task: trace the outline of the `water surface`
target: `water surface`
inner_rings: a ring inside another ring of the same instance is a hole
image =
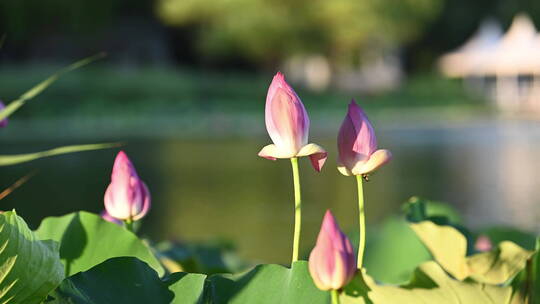
[[[140,176],[147,182],[153,197],[153,208],[144,222],[143,233],[155,239],[203,240],[219,237],[232,240],[236,243],[242,256],[261,262],[286,263],[291,255],[293,216],[292,180],[289,160],[270,161],[257,157],[258,150],[267,143],[266,135],[261,136],[197,139],[176,138],[146,139],[130,139],[124,148],[135,164]],[[379,131],[379,146],[390,149],[394,155],[394,160],[375,174],[365,186],[368,229],[374,229],[387,215],[398,213],[403,202],[413,195],[449,202],[464,214],[467,224],[475,228],[496,224],[508,224],[535,231],[539,230],[540,164],[540,126],[534,122],[490,122],[452,127],[388,127]],[[101,211],[103,207],[103,194],[107,185],[116,150],[106,150],[61,156],[3,168],[0,183],[4,187],[36,168],[37,174],[25,185],[0,202],[3,210],[14,208],[35,228],[45,216],[60,215],[78,210]],[[314,243],[324,211],[330,207],[345,230],[355,229],[357,223],[355,180],[339,174],[335,167],[335,140],[329,137],[317,142],[329,150],[330,156],[323,171],[316,174],[306,158],[300,161],[304,203],[304,225],[302,249],[307,252]],[[7,140],[2,141],[1,153],[30,152],[66,143],[48,140]]]

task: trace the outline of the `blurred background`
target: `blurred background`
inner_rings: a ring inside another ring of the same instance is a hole
[[[459,210],[468,226],[477,229],[490,226],[514,226],[537,233],[540,228],[540,161],[540,115],[540,37],[534,24],[540,22],[540,2],[531,0],[398,0],[244,0],[50,1],[2,0],[0,4],[0,34],[6,35],[0,53],[0,99],[9,102],[58,69],[81,58],[104,51],[109,55],[99,62],[70,73],[14,114],[8,127],[0,130],[0,154],[31,152],[63,145],[109,141],[121,142],[153,194],[153,207],[142,228],[142,233],[156,240],[207,240],[219,238],[233,241],[242,257],[261,262],[287,263],[291,252],[293,214],[292,179],[288,160],[273,162],[257,157],[258,150],[270,142],[264,126],[264,106],[266,91],[274,73],[283,71],[305,104],[311,118],[310,141],[322,145],[331,153],[322,173],[315,173],[304,158],[301,162],[304,202],[303,252],[308,252],[314,243],[324,211],[331,207],[344,229],[352,232],[357,226],[355,180],[340,175],[336,169],[336,135],[351,97],[366,109],[378,136],[379,146],[391,150],[395,160],[375,174],[365,186],[369,229],[375,230],[390,215],[399,214],[402,203],[414,195],[447,202]],[[26,184],[0,202],[2,210],[14,208],[35,228],[44,217],[82,210],[100,212],[116,150],[104,150],[55,157],[1,169],[0,184],[3,189],[32,170],[38,173]]]

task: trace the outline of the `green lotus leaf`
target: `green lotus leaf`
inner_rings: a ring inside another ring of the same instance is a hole
[[[379,229],[372,229],[377,231],[368,239],[364,264],[366,269],[373,278],[378,281],[390,284],[400,284],[408,282],[416,267],[423,262],[431,260],[431,256],[429,252],[413,231],[405,220],[397,217],[390,217],[384,221]]]
[[[41,239],[51,239],[60,243],[60,257],[65,267],[67,277],[79,272],[88,270],[96,265],[114,257],[128,256],[136,257],[145,262],[158,272],[159,276],[164,274],[164,269],[149,248],[134,234],[122,227],[104,220],[98,215],[82,211],[59,217],[49,217],[43,220],[40,226],[36,231],[36,235]]]
[[[4,304],[13,303],[22,303],[26,304],[39,303],[46,297],[48,293],[57,287],[64,278],[64,271],[59,256],[57,243],[50,241],[39,241],[28,227],[24,220],[13,211],[0,213],[0,303]]]
[[[167,284],[161,280],[156,272],[145,263],[134,257],[120,257],[110,259],[98,265],[87,271],[79,273],[64,280],[61,284],[55,291],[51,293],[47,303],[54,304],[94,304],[115,303],[146,304],[151,303],[162,304],[171,303],[174,298],[174,293],[168,289]]]
[[[169,287],[169,288],[175,295],[171,304],[187,304],[208,303],[205,299],[205,293],[204,289],[207,276],[202,274],[178,272],[170,275],[164,281]]]
[[[208,278],[208,284],[207,297],[211,298],[211,303],[219,304],[252,303],[264,304],[293,303],[325,304],[329,303],[329,293],[320,290],[315,287],[308,270],[308,263],[305,261],[298,261],[293,263],[292,268],[288,268],[278,265],[271,264],[267,265],[259,265],[248,271],[240,274],[232,275],[213,275]]]

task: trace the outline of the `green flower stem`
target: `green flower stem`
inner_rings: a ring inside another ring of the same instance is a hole
[[[526,275],[524,286],[524,292],[522,292],[526,295],[527,299],[526,303],[535,303],[535,293],[537,292],[533,286],[536,280],[536,272],[534,271],[535,265],[534,257],[532,257],[527,260],[526,265],[525,271]],[[510,298],[508,302],[509,304],[510,302]],[[535,247],[538,247],[538,243],[537,246]],[[538,250],[538,248],[535,249]]]
[[[330,291],[331,295],[331,299],[332,299],[331,303],[334,304],[339,304],[340,302],[339,298],[339,294],[338,290],[331,289],[333,290]]]
[[[130,218],[124,221],[126,229],[129,231],[134,233],[133,226],[133,220]]]
[[[364,206],[363,183],[363,175],[356,175],[357,181],[358,192],[359,214],[359,243],[357,265],[357,269],[362,269],[364,252],[365,248],[366,235],[365,230],[365,213]]]
[[[295,212],[294,235],[292,260],[292,262],[298,261],[301,229],[301,191],[299,171],[298,158],[294,157],[291,160],[292,169],[293,173],[295,205]]]

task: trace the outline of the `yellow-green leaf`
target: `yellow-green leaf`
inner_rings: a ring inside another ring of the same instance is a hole
[[[22,106],[29,100],[35,97],[53,83],[60,77],[64,74],[74,70],[97,60],[105,56],[104,52],[99,54],[83,59],[72,64],[62,69],[36,85],[32,88],[26,92],[17,99],[9,103],[4,109],[0,111],[0,120],[5,119]]]
[[[364,273],[356,275],[363,278],[354,278],[364,283],[356,285],[358,289],[355,297],[353,292],[345,293],[341,294],[341,304],[394,304],[398,303],[431,304],[461,304],[466,303],[483,304],[508,303],[512,295],[512,291],[511,287],[503,287],[474,282],[464,282],[451,278],[447,274],[436,262],[431,261],[422,264],[417,268],[411,281],[407,286],[377,285],[372,278],[371,278]]]
[[[411,224],[411,227],[431,253],[436,261],[449,273],[457,279],[462,280],[469,278],[479,282],[491,284],[501,284],[506,282],[515,276],[519,271],[525,267],[527,260],[533,253],[509,241],[502,242],[490,252],[480,253],[467,257],[467,240],[458,230],[451,226],[438,225],[430,221],[423,221],[423,222]]]
[[[526,250],[515,244],[509,241],[504,241],[499,244],[498,247],[491,251],[474,255],[468,258],[467,262],[470,272],[470,277],[476,281],[494,284],[500,284],[515,276],[518,272],[526,266],[527,259],[530,258],[533,253],[534,252]]]
[[[469,276],[469,272],[466,261],[467,242],[465,237],[457,230],[450,226],[440,226],[430,221],[417,222],[410,225],[411,227],[429,250],[437,262],[445,269],[457,279],[462,280]]]
[[[117,147],[120,145],[117,143],[102,143],[100,144],[74,145],[60,147],[48,150],[32,153],[21,154],[13,155],[0,155],[0,166],[8,166],[30,161],[41,158],[51,156],[62,154],[77,152],[95,150]]]

